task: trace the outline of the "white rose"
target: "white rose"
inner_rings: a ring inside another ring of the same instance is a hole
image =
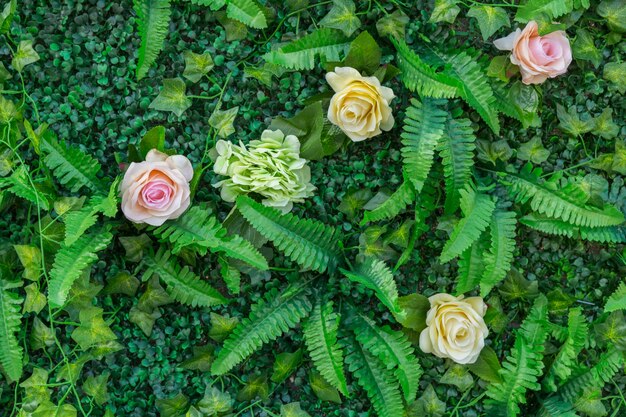
[[[429,297],[431,307],[427,314],[426,323],[427,327],[421,332],[419,343],[421,350],[426,353],[431,353],[442,358],[449,358],[460,364],[468,364],[473,363],[477,360],[484,345],[484,340],[489,334],[483,318],[487,308],[481,297],[471,297],[463,300],[463,296],[455,297],[448,294],[442,293]]]
[[[381,86],[380,81],[375,77],[363,77],[356,69],[348,67],[337,67],[334,72],[326,73],[326,80],[335,92],[331,100],[328,112],[328,118],[330,122],[338,126],[354,143],[382,134],[381,130],[390,131],[394,124],[394,119],[389,104],[396,97],[390,88]]]

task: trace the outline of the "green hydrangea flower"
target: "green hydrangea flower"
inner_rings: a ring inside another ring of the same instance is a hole
[[[229,177],[213,185],[221,188],[221,198],[232,203],[238,195],[252,193],[256,193],[265,198],[261,201],[265,205],[275,207],[284,212],[289,212],[292,208],[294,202],[302,202],[306,198],[312,196],[316,188],[310,182],[311,176],[309,167],[306,159],[300,158],[300,143],[297,137],[293,135],[285,136],[281,130],[265,130],[262,134],[260,140],[251,141],[247,147],[242,143],[235,145],[230,142],[222,140],[218,141],[215,149],[217,156],[214,166],[214,170],[217,174]]]

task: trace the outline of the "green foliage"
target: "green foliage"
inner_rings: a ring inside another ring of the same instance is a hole
[[[581,226],[577,227],[568,222],[532,213],[520,218],[520,223],[539,231],[543,233],[572,238],[580,238],[591,241],[621,243],[626,242],[626,228],[622,226],[590,227]]]
[[[480,5],[476,4],[471,7],[466,16],[475,18],[478,24],[484,41],[485,41],[501,28],[505,26],[510,27],[510,22],[506,10],[500,7],[494,7],[487,5]]]
[[[227,0],[227,14],[230,19],[236,20],[250,27],[258,29],[263,29],[267,27],[267,20],[261,5],[255,0]]]
[[[332,28],[340,30],[348,37],[352,35],[361,25],[361,22],[355,12],[356,8],[354,1],[350,0],[333,0],[333,5],[329,12],[319,23],[323,27]]]
[[[0,335],[0,364],[4,372],[10,381],[19,381],[22,374],[22,369],[23,349],[16,334],[20,330],[22,318],[20,311],[21,300],[13,290],[21,285],[19,282],[13,282],[6,279],[8,272],[3,266],[0,272],[0,307]]]
[[[415,200],[416,196],[412,183],[408,181],[404,181],[396,191],[386,200],[379,206],[372,210],[365,211],[361,225],[371,222],[375,222],[384,219],[391,219],[395,217],[404,209]]]
[[[262,344],[275,339],[298,323],[310,313],[312,307],[308,294],[308,285],[290,287],[280,294],[274,290],[268,291],[264,299],[253,305],[249,316],[237,326],[226,340],[211,368],[211,372],[215,375],[223,375],[245,359],[262,346]]]
[[[514,212],[507,211],[495,210],[489,227],[491,235],[491,245],[489,251],[484,255],[485,270],[480,282],[481,292],[481,296],[485,297],[496,284],[503,280],[510,269],[513,258],[513,253],[515,249],[515,239],[516,217]]]
[[[181,267],[176,260],[168,251],[161,249],[154,255],[149,254],[144,257],[144,262],[148,268],[144,274],[148,277],[155,273],[167,286],[166,290],[172,298],[186,305],[208,307],[227,303],[227,299],[211,286],[196,275],[186,266]]]
[[[8,177],[0,177],[0,188],[32,203],[36,206],[43,208],[44,210],[48,210],[50,206],[48,196],[45,195],[44,192],[37,188],[36,184],[31,184],[28,169],[22,166],[17,169]]]
[[[574,6],[573,0],[527,0],[518,10],[515,19],[516,20],[523,23],[538,18],[536,17],[544,14],[551,19],[556,19],[559,17],[571,12]]]
[[[485,238],[482,237],[473,243],[471,247],[467,249],[460,255],[458,263],[459,267],[455,291],[456,295],[460,295],[470,291],[480,284],[482,278],[485,271],[485,254],[488,248],[488,244]]]
[[[186,94],[186,86],[184,81],[179,78],[163,79],[163,86],[157,97],[151,102],[149,107],[161,111],[171,111],[179,117],[192,105],[191,99]]]
[[[619,310],[626,310],[626,282],[621,282],[618,287],[611,295],[606,302],[604,309],[605,312],[611,312]]]
[[[336,230],[312,219],[301,219],[291,214],[283,214],[274,208],[266,207],[246,196],[238,196],[237,201],[237,207],[242,214],[258,232],[273,242],[275,246],[305,269],[311,269],[321,272],[328,270],[333,271],[339,262],[336,234]]]
[[[170,0],[133,0],[133,7],[137,16],[137,31],[141,40],[141,45],[138,54],[138,60],[136,70],[136,76],[138,80],[144,78],[155,61],[161,50],[168,32],[171,12]]]
[[[304,339],[313,362],[320,373],[332,386],[336,388],[344,395],[348,395],[346,378],[344,373],[343,360],[343,353],[341,347],[337,342],[337,333],[339,325],[339,317],[333,310],[333,302],[328,302],[323,304],[321,299],[318,298],[312,311],[304,326]]]

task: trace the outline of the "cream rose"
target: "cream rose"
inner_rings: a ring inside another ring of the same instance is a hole
[[[484,345],[484,340],[489,334],[483,318],[487,308],[481,297],[471,297],[463,300],[463,296],[456,297],[443,293],[429,297],[431,307],[427,314],[426,323],[427,327],[421,332],[419,343],[421,350],[426,353],[431,353],[442,358],[449,358],[460,364],[475,363]]]
[[[556,31],[543,36],[539,36],[537,23],[531,20],[523,30],[519,29],[507,36],[493,41],[497,49],[511,51],[510,61],[519,67],[523,84],[541,84],[548,78],[552,78],[565,73],[572,60],[572,54],[569,41],[564,31]]]
[[[135,223],[145,223],[155,226],[161,226],[166,220],[178,218],[190,206],[190,190],[189,183],[193,176],[193,169],[191,163],[185,156],[179,155],[169,156],[153,148],[146,156],[145,162],[131,163],[125,174],[120,187],[120,191],[122,198],[121,208],[126,218]]]
[[[356,69],[348,67],[337,67],[334,72],[326,73],[326,80],[335,92],[331,100],[328,112],[328,118],[330,122],[336,125],[355,143],[381,134],[381,130],[388,131],[394,126],[394,119],[389,104],[396,97],[390,88],[381,86],[380,81],[375,77],[363,77]]]

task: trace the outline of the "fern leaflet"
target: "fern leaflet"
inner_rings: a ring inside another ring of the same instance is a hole
[[[391,219],[398,215],[399,213],[415,200],[416,196],[412,183],[408,181],[404,181],[398,189],[386,200],[378,207],[370,211],[365,211],[361,225],[374,221],[378,221],[384,219]]]
[[[605,313],[612,312],[618,310],[626,310],[626,282],[621,282],[616,290],[612,294],[608,299],[605,305],[604,310]]]
[[[456,295],[460,295],[470,291],[480,284],[481,277],[483,276],[485,269],[485,261],[484,256],[488,246],[486,239],[479,238],[472,246],[464,251],[461,255],[458,262],[459,268],[455,291]]]
[[[258,29],[263,29],[267,27],[267,19],[260,5],[254,0],[227,0],[227,16],[231,19],[236,20],[250,27]]]
[[[134,9],[137,15],[137,25],[141,43],[138,53],[138,61],[136,69],[136,75],[138,80],[144,78],[150,68],[155,61],[160,52],[163,47],[164,40],[168,33],[171,13],[171,9],[170,0],[133,0]]]
[[[569,223],[559,219],[555,219],[534,213],[530,213],[520,219],[520,223],[543,233],[572,238],[580,238],[591,241],[618,243],[626,243],[626,227],[622,226],[589,227],[583,226],[577,227]]]
[[[11,381],[17,381],[21,378],[23,365],[23,350],[15,334],[20,330],[22,316],[20,312],[20,307],[21,301],[17,295],[10,290],[17,288],[22,284],[19,282],[12,282],[7,280],[0,276],[0,364],[5,373]],[[8,271],[3,268],[0,271],[0,275],[8,275]]]
[[[514,212],[497,210],[493,213],[490,225],[491,241],[491,246],[489,252],[484,255],[485,271],[480,281],[481,297],[485,297],[497,283],[503,280],[510,269],[514,251],[516,246],[515,241],[516,218]]]
[[[518,8],[515,20],[524,23],[537,18],[537,16],[544,14],[550,19],[555,19],[571,12],[574,8],[573,0],[528,0]]]
[[[4,188],[7,191],[34,204],[42,207],[46,211],[50,209],[50,204],[46,195],[36,187],[32,186],[29,181],[27,168],[23,165],[18,168],[8,177],[0,177],[0,188]]]

